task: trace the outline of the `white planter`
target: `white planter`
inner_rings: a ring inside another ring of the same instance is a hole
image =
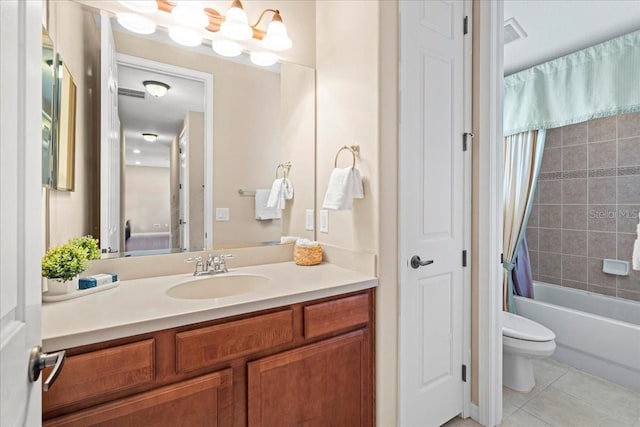
[[[47,281],[48,293],[50,295],[60,295],[75,292],[78,288],[78,281],[79,276],[76,275],[74,278],[69,281],[64,282],[60,281],[62,280],[49,278]]]

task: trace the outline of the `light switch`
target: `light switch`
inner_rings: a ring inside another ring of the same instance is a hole
[[[216,208],[216,221],[229,221],[230,217],[230,215],[229,208]]]
[[[320,210],[320,215],[319,222],[320,220],[319,230],[320,232],[327,233],[329,232],[329,215],[328,211],[329,210],[324,209]]]
[[[305,212],[305,226],[306,230],[310,231],[314,230],[314,209],[306,209]]]

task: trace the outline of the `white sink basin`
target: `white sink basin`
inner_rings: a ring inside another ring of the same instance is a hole
[[[220,275],[197,278],[174,286],[167,290],[166,293],[169,297],[183,299],[208,299],[228,297],[252,292],[264,288],[271,280],[267,277],[258,275],[242,274],[222,274]]]

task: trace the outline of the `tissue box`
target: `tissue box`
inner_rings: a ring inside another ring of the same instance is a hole
[[[297,265],[306,266],[316,265],[322,263],[322,249],[320,245],[313,247],[303,247],[296,245],[294,248],[294,261]]]
[[[111,283],[117,281],[117,275],[113,274],[96,274],[98,275],[89,276],[85,278],[80,278],[78,284],[78,289],[82,290],[91,288]]]

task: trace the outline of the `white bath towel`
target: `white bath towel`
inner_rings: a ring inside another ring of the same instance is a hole
[[[286,200],[291,200],[293,197],[293,187],[291,181],[287,178],[279,178],[274,180],[268,199],[267,203],[267,207],[274,208],[285,209],[286,205]]]
[[[332,172],[329,181],[322,208],[336,210],[351,210],[353,206],[353,198],[361,199],[364,197],[362,179],[359,170],[355,168],[335,168]]]
[[[266,189],[259,189],[255,191],[255,216],[256,220],[262,220],[281,219],[281,209],[275,208],[267,207],[267,202],[270,194],[270,190]]]
[[[632,258],[632,269],[640,271],[640,222],[637,226],[637,237],[634,243]]]

